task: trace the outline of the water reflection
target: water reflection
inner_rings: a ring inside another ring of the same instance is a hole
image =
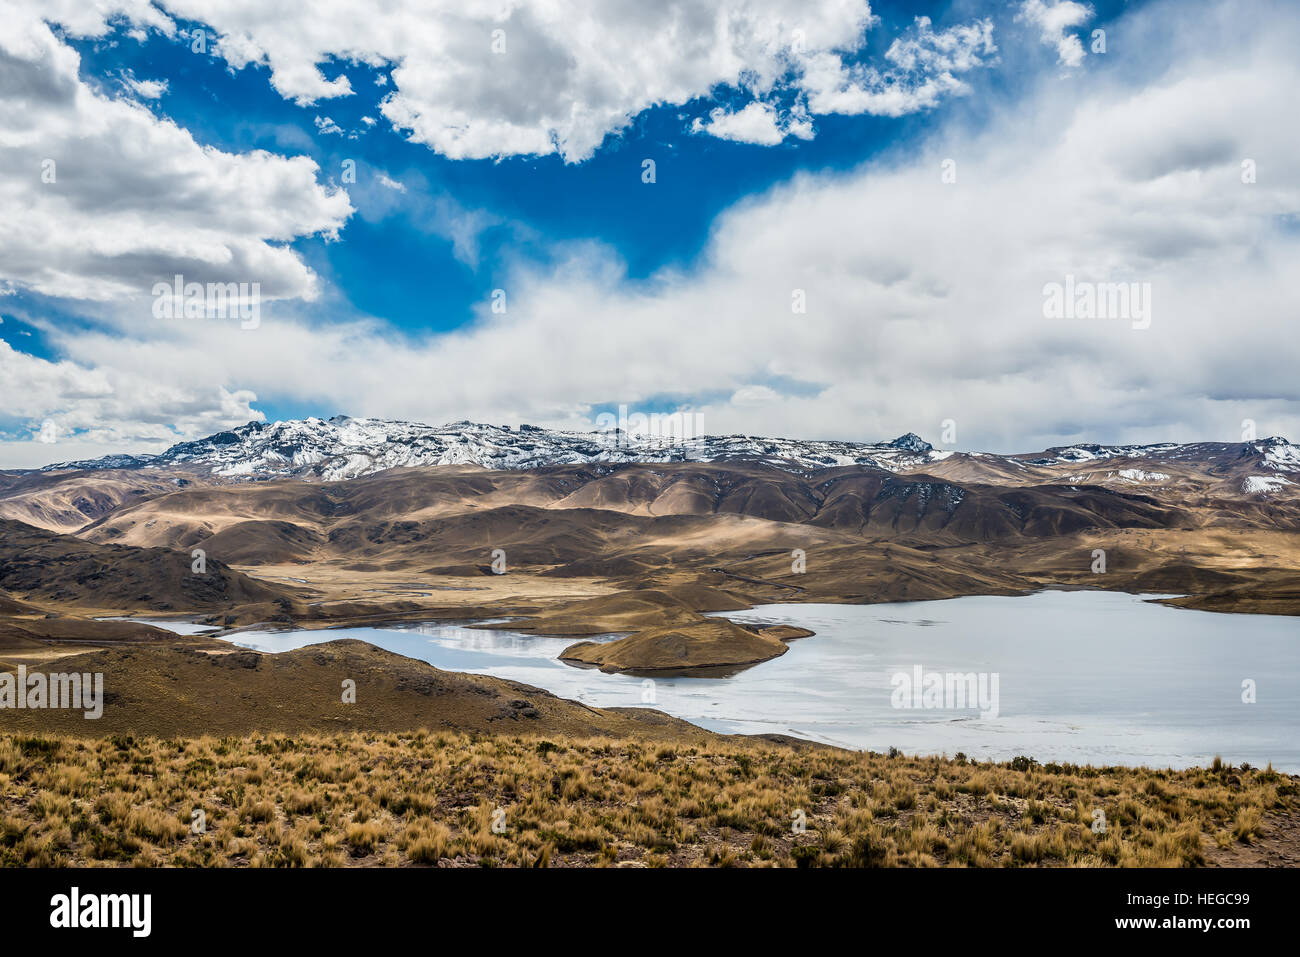
[[[908,753],[965,753],[976,759],[1002,759],[1024,753],[1042,760],[1183,767],[1208,762],[1215,756],[1300,772],[1300,619],[1280,616],[1226,615],[1175,609],[1116,593],[1069,591],[1021,597],[973,597],[945,601],[870,605],[770,605],[727,617],[760,624],[792,624],[814,629],[816,636],[791,642],[787,654],[729,677],[656,677],[652,680],[571,667],[556,658],[573,640],[436,622],[388,627],[236,634],[232,640],[247,647],[276,652],[342,637],[358,638],[449,670],[488,674],[528,683],[594,707],[654,707],[711,729],[730,733],[782,733],[873,751],[896,746]],[[918,666],[927,672],[999,674],[1000,701],[996,717],[983,717],[974,709],[894,708],[892,677]],[[1253,705],[1242,701],[1242,682],[1255,681],[1258,697]]]

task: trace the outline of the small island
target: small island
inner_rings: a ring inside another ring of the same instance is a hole
[[[814,632],[790,626],[747,627],[722,619],[706,619],[697,622],[647,629],[611,642],[582,641],[569,646],[560,655],[560,660],[599,668],[603,672],[662,675],[712,673],[728,670],[738,670],[778,657],[786,652],[788,640],[811,636]]]

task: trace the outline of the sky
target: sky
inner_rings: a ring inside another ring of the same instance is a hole
[[[251,421],[341,415],[589,429],[606,410],[693,411],[707,432],[874,441],[912,431],[945,448],[1023,452],[1076,442],[1239,441],[1250,434],[1300,437],[1300,126],[1300,6],[1283,2],[862,2],[858,0],[430,2],[266,4],[257,0],[10,0],[0,21],[0,468],[23,468],[114,453],[149,452]],[[216,300],[208,285],[236,284],[237,303]]]

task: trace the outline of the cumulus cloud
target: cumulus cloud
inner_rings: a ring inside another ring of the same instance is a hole
[[[213,323],[176,323],[159,332],[147,352],[109,332],[59,339],[73,362],[143,377],[158,369],[183,369],[197,383],[270,392],[371,414],[439,421],[467,418],[577,426],[597,404],[722,396],[701,408],[708,431],[875,438],[913,430],[934,437],[942,420],[955,418],[961,447],[1019,449],[1081,439],[1147,441],[1236,437],[1241,418],[1253,418],[1264,432],[1300,434],[1293,308],[1300,240],[1292,225],[1300,209],[1300,130],[1279,121],[1300,75],[1290,51],[1300,34],[1296,16],[1271,18],[1266,32],[1217,5],[1200,10],[1200,27],[1169,41],[1165,7],[1132,17],[1124,27],[1134,43],[1167,42],[1167,62],[1099,78],[1084,96],[1048,82],[974,134],[947,127],[916,148],[843,174],[803,175],[723,215],[699,264],[632,282],[612,252],[590,243],[556,251],[559,267],[520,268],[507,283],[509,313],[494,315],[485,302],[475,323],[449,334],[405,337],[375,322],[322,326],[284,317],[247,332]],[[1125,321],[1045,319],[1043,287],[1069,275],[1082,281],[1150,283],[1154,314],[1147,330]],[[1249,158],[1259,165],[1258,182],[1243,184],[1241,163]],[[941,178],[944,159],[956,159],[956,183]],[[807,301],[806,314],[791,311],[796,291]]]
[[[59,459],[65,461],[126,447],[138,450],[160,450],[176,442],[264,418],[252,405],[257,396],[246,390],[231,391],[216,383],[196,389],[179,378],[169,383],[154,370],[129,371],[100,365],[96,367],[68,360],[50,361],[22,353],[0,339],[0,399],[5,419],[23,424],[0,432],[0,453],[7,467],[38,467]]]
[[[123,78],[125,85],[139,98],[147,100],[158,100],[168,89],[169,85],[167,80],[144,80],[138,79],[133,76],[128,76]]]
[[[114,97],[80,79],[80,56],[40,18],[54,17],[69,34],[94,37],[105,35],[115,14],[169,35],[175,25],[149,2],[29,4],[21,0],[0,19],[0,306],[25,293],[96,303],[115,312],[118,334],[147,356],[152,287],[182,274],[190,282],[258,283],[263,300],[316,297],[318,278],[288,242],[306,235],[333,236],[352,212],[347,193],[319,185],[316,164],[306,157],[285,158],[265,152],[231,153],[198,144],[188,132],[142,106],[137,99],[156,99],[167,89],[167,81],[120,77],[130,95]],[[192,375],[203,356],[190,355],[188,368],[130,370],[99,363],[94,356],[50,362],[0,343],[0,423],[6,461],[28,464],[78,448],[161,445],[262,416],[251,407],[255,395]],[[22,436],[22,432],[59,437],[59,454]]]
[[[711,111],[707,121],[700,118],[693,120],[692,132],[705,133],[723,139],[746,143],[764,145],[775,145],[781,143],[788,135],[803,139],[811,139],[813,135],[812,125],[804,110],[793,111],[783,119],[775,107],[770,104],[754,101],[737,111],[730,112],[720,107]]]
[[[1024,0],[1017,15],[1017,20],[1025,22],[1039,29],[1041,42],[1056,49],[1059,63],[1068,68],[1078,67],[1086,55],[1079,37],[1066,31],[1079,26],[1093,17],[1093,8],[1089,5],[1071,0]]]
[[[868,64],[847,64],[833,52],[819,52],[808,56],[802,66],[802,87],[808,95],[808,110],[814,114],[866,114],[897,117],[935,106],[944,95],[965,93],[969,88],[959,75],[987,63],[996,52],[992,22],[986,19],[935,33],[928,17],[917,17],[912,33],[893,42],[884,56],[889,68],[882,70]]]
[[[342,134],[343,130],[331,117],[318,115],[314,119],[314,124],[318,132],[322,135],[327,135]]]
[[[335,234],[352,211],[346,193],[317,184],[317,165],[307,157],[284,158],[262,151],[238,154],[199,145],[188,132],[129,98],[115,99],[96,91],[79,78],[79,55],[28,8],[20,7],[0,21],[0,281],[52,296],[105,301],[149,291],[154,283],[180,273],[196,281],[260,281],[264,297],[312,297],[316,288],[316,275],[286,243],[302,235]],[[133,11],[146,22],[155,15],[142,8]],[[91,17],[83,25],[92,36],[98,27]]]
[[[695,402],[707,431],[873,439],[914,430],[934,440],[943,419],[956,419],[959,447],[1022,450],[1063,442],[1236,439],[1242,418],[1255,419],[1262,433],[1300,434],[1300,399],[1293,301],[1300,260],[1300,130],[1282,121],[1300,76],[1292,51],[1300,38],[1300,16],[1281,5],[1267,18],[1240,18],[1228,4],[1154,4],[1121,22],[1128,44],[1154,53],[1142,61],[1116,61],[1083,91],[1045,80],[973,131],[950,124],[857,170],[798,177],[723,214],[700,261],[631,281],[617,255],[593,242],[554,249],[546,268],[521,264],[505,282],[510,310],[498,316],[484,303],[472,325],[439,335],[406,336],[377,321],[323,324],[280,310],[252,331],[208,320],[160,322],[128,339],[123,317],[99,331],[71,333],[49,324],[41,330],[72,366],[109,384],[147,382],[197,395],[271,395],[342,411],[440,422],[462,418],[572,426],[591,422],[592,408],[620,403]],[[1136,330],[1128,321],[1044,318],[1044,286],[1071,276],[1081,281],[1150,283],[1153,306],[1150,328]],[[58,406],[34,401],[29,410],[35,424]],[[1254,183],[1242,181],[1246,161],[1259,171]]]
[[[984,63],[993,50],[989,21],[935,31],[924,17],[890,48],[882,69],[861,62],[868,30],[877,22],[866,0],[746,0],[720,5],[708,0],[684,0],[667,6],[626,0],[533,0],[527,3],[492,0],[394,0],[379,7],[342,0],[318,5],[306,18],[298,7],[233,0],[159,0],[159,6],[173,15],[208,25],[219,34],[214,49],[233,69],[265,64],[275,90],[301,106],[355,94],[349,78],[333,63],[345,60],[390,70],[376,81],[393,86],[379,108],[388,121],[411,139],[453,159],[557,154],[569,163],[587,160],[608,136],[623,131],[638,114],[656,105],[683,105],[727,87],[749,101],[700,128],[730,138],[771,145],[776,133],[810,137],[813,125],[799,116],[771,118],[763,105],[773,93],[806,100],[812,114],[865,113],[896,116],[933,106],[944,95],[965,89],[958,75]],[[121,7],[123,17],[157,25],[161,12],[123,0],[104,0],[104,7]],[[81,11],[56,9],[48,17],[86,17]]]

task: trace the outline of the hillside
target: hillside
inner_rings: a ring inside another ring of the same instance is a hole
[[[102,672],[106,702],[102,717],[87,721],[78,710],[0,710],[0,732],[55,732],[82,736],[143,735],[173,737],[246,735],[253,732],[301,733],[328,730],[400,731],[417,727],[486,733],[548,733],[579,736],[634,735],[647,739],[700,741],[708,734],[686,723],[647,709],[593,709],[528,686],[491,677],[451,673],[356,640],[337,640],[271,656],[232,647],[209,648],[172,636],[165,643],[103,649],[59,660],[60,672]],[[343,681],[355,681],[355,703],[343,702]]]
[[[1103,867],[1296,866],[1300,863],[1300,787],[1295,777],[1225,765],[1183,771],[1039,765],[1025,759],[1001,765],[841,751],[759,739],[647,740],[507,732],[488,735],[414,728],[408,731],[172,738],[123,734],[94,740],[65,736],[0,733],[0,865],[303,867],[314,866],[562,867],[567,866],[935,867],[1050,866]],[[1093,833],[1094,808],[1106,814],[1106,833]]]
[[[59,535],[18,522],[0,519],[0,589],[34,602],[99,609],[146,609],[156,611],[225,611],[243,605],[288,602],[293,591],[255,580],[231,568],[215,556],[206,559],[203,574],[195,574],[190,554],[163,548],[96,544],[66,535]]]
[[[571,658],[615,671],[750,665],[785,649],[743,629],[723,634],[703,616],[772,601],[872,602],[1018,593],[1059,586],[1178,594],[1197,607],[1278,614],[1300,614],[1300,452],[1284,440],[1144,446],[1079,445],[1017,455],[939,452],[914,434],[876,445],[709,436],[664,446],[606,443],[608,437],[457,423],[442,427],[342,418],[249,426],[179,446],[155,458],[130,458],[4,476],[0,492],[0,517],[0,592],[43,613],[75,616],[73,631],[85,641],[112,640],[89,618],[105,614],[184,613],[224,627],[279,621],[307,626],[417,618],[508,618],[510,628],[582,637],[610,631],[629,634],[616,645],[575,650]],[[191,574],[192,550],[204,551],[207,574]]]

